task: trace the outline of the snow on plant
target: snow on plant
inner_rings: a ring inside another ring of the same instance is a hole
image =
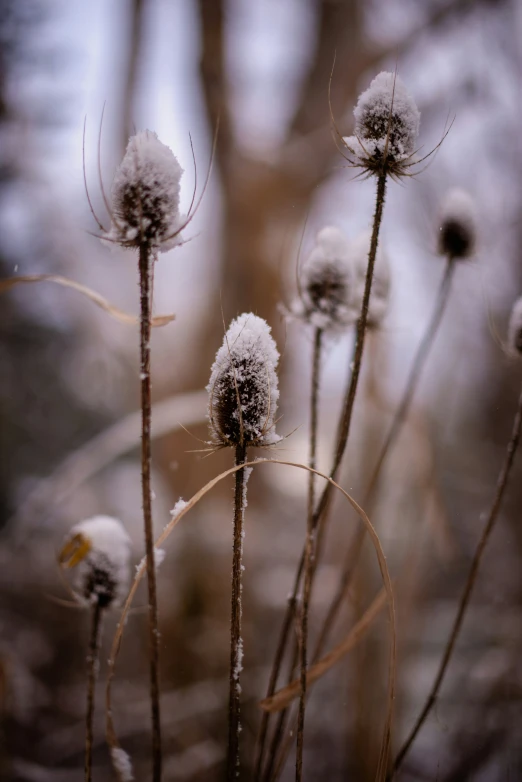
[[[130,567],[131,541],[125,529],[119,520],[108,516],[96,516],[80,522],[71,529],[61,551],[59,559],[61,566],[72,570],[72,579],[71,583],[74,593],[78,600],[86,605],[97,603],[103,608],[120,605],[128,590],[130,579]]]
[[[322,229],[317,235],[314,248],[300,271],[299,282],[299,297],[291,304],[290,315],[324,331],[340,331],[353,324],[358,316],[353,306],[354,281],[354,272],[348,240],[338,228],[329,226]]]
[[[123,159],[115,175],[112,186],[112,226],[106,238],[125,247],[138,247],[145,242],[151,250],[166,252],[181,242],[180,231],[183,226],[180,214],[180,182],[183,170],[173,152],[159,140],[156,134],[148,129],[131,136]]]
[[[476,227],[476,215],[475,204],[470,194],[460,188],[454,188],[448,192],[442,204],[439,229],[439,253],[455,259],[464,259],[472,255],[475,249],[477,228]]]
[[[381,72],[375,77],[366,91],[361,94],[354,110],[355,124],[354,135],[343,139],[346,148],[353,157],[352,163],[365,169],[370,173],[380,174],[385,170],[392,175],[399,176],[404,173],[404,169],[414,161],[415,147],[419,131],[420,113],[413,98],[407,91],[401,79],[395,73]]]
[[[235,447],[240,444],[266,446],[274,444],[281,439],[275,432],[275,416],[279,394],[276,370],[279,354],[267,322],[252,313],[244,313],[231,323],[211,370],[210,380],[207,389],[209,393],[208,415],[212,444]]]

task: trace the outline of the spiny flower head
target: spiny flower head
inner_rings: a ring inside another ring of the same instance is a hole
[[[395,73],[381,72],[375,77],[366,91],[361,94],[354,110],[355,124],[355,134],[344,139],[345,146],[353,156],[353,164],[362,167],[370,173],[381,174],[386,172],[398,176],[405,173],[405,168],[412,163],[419,129],[420,113],[413,99],[407,91],[402,81]]]
[[[475,205],[471,195],[462,189],[454,188],[448,192],[442,204],[439,228],[439,252],[454,259],[465,259],[474,253],[476,242],[476,222]]]
[[[165,252],[181,242],[179,234],[182,224],[180,213],[180,181],[183,170],[170,148],[160,142],[156,134],[148,129],[130,137],[124,157],[115,175],[112,187],[112,226],[107,238],[126,247],[137,247],[145,243],[152,250]]]
[[[377,328],[381,323],[388,310],[390,298],[391,274],[388,256],[380,243],[377,249],[369,304],[367,324],[369,328]],[[351,255],[356,271],[356,307],[360,310],[364,293],[371,237],[371,231],[363,231],[351,244]]]
[[[522,356],[522,296],[515,301],[510,318],[508,330],[508,344],[510,352],[514,355]]]
[[[279,394],[276,370],[279,354],[268,325],[265,320],[251,313],[244,313],[231,323],[212,368],[207,390],[209,394],[208,414],[212,443],[223,446],[251,445],[268,446],[282,439],[275,433],[275,415]]]
[[[354,323],[357,316],[353,308],[354,276],[353,267],[350,263],[350,246],[344,234],[337,227],[325,227],[317,235],[316,244],[301,271],[299,282],[300,296],[292,305],[290,314],[322,330],[341,330]]]
[[[98,603],[101,608],[106,608],[112,605],[119,605],[125,597],[129,587],[130,569],[131,541],[120,520],[107,516],[96,516],[80,522],[73,527],[67,536],[59,556],[59,562],[63,568],[74,569],[72,584],[73,590],[79,600],[86,604]]]

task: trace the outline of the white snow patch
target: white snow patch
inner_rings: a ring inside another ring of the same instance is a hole
[[[130,756],[120,747],[113,747],[110,751],[113,766],[120,782],[132,782],[134,778],[132,763]]]

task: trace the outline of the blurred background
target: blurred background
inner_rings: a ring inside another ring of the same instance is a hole
[[[160,257],[155,274],[155,311],[176,313],[176,321],[153,334],[155,524],[159,532],[170,518],[169,509],[232,464],[232,453],[199,454],[207,437],[205,384],[226,323],[245,310],[268,319],[281,353],[280,458],[306,462],[312,338],[306,327],[283,320],[278,305],[294,296],[298,245],[305,258],[320,227],[337,224],[351,239],[370,225],[375,183],[356,181],[336,149],[330,127],[327,86],[336,55],[330,96],[338,127],[348,135],[357,96],[381,69],[397,70],[421,109],[420,142],[426,152],[437,144],[454,116],[452,128],[428,170],[400,185],[390,183],[381,236],[392,266],[392,301],[385,324],[369,338],[341,483],[358,500],[400,394],[444,269],[436,250],[437,213],[445,192],[457,184],[476,198],[480,229],[477,257],[457,269],[449,306],[406,427],[389,463],[373,518],[387,555],[398,602],[399,666],[393,743],[396,749],[412,724],[434,678],[511,430],[522,372],[501,351],[510,307],[521,290],[522,6],[518,0],[192,0],[0,0],[0,275],[59,273],[89,286],[126,311],[138,312],[136,257],[101,245],[84,193],[81,137],[86,116],[85,169],[91,200],[107,228],[97,157],[107,192],[130,133],[150,127],[170,146],[183,165],[182,210],[190,205],[195,178],[189,135],[194,143],[199,191],[208,166],[218,114],[221,120],[214,169],[185,246]],[[0,294],[0,777],[13,782],[72,782],[83,779],[85,668],[88,616],[74,605],[58,571],[56,553],[67,530],[80,519],[102,512],[121,517],[133,540],[136,563],[143,555],[138,447],[138,329],[118,323],[75,292],[43,282]],[[499,523],[486,554],[461,637],[439,700],[400,773],[403,780],[522,780],[521,463],[517,463]],[[184,519],[169,540],[159,578],[165,780],[218,780],[224,777],[228,667],[232,482],[224,481]],[[296,471],[272,465],[258,468],[250,480],[245,550],[243,731],[244,779],[251,779],[256,735],[282,616],[304,540],[306,479]],[[313,688],[307,713],[304,773],[309,780],[373,779],[385,710],[388,628],[384,611],[364,641]],[[115,686],[114,717],[119,738],[134,760],[137,780],[150,778],[150,752],[145,595],[141,591],[125,632]],[[319,467],[328,470],[354,334],[328,341],[322,375]],[[356,519],[337,497],[317,578],[311,620],[313,642],[334,593]],[[381,587],[374,554],[369,546],[329,644],[342,640]],[[103,686],[117,612],[105,624],[95,735],[95,780],[112,779],[104,737]],[[293,779],[293,748],[279,778]]]

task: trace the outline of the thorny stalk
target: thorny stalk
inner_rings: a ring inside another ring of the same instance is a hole
[[[385,199],[387,173],[385,167],[377,179],[376,200],[361,312],[357,324],[351,375],[344,400],[338,427],[336,448],[329,476],[332,480],[336,479],[347,444],[362,361],[367,325],[369,304],[380,229]],[[293,593],[288,601],[278,646],[278,664],[273,666],[266,697],[274,694],[281,664],[292,624],[291,618],[295,612],[296,600],[304,569],[305,551],[303,551],[297,570]],[[329,481],[323,490],[313,515],[312,526],[315,532],[326,514],[331,494],[331,485]],[[261,746],[260,752],[263,753],[265,747]]]
[[[299,646],[301,689],[299,705],[297,731],[296,774],[296,782],[301,782],[302,772],[306,694],[308,619],[315,550],[315,533],[313,521],[315,502],[315,474],[310,471],[308,486],[308,509],[304,569],[304,579]],[[314,337],[312,367],[312,374],[310,408],[310,444],[309,465],[312,469],[316,469],[319,385],[322,332],[321,328],[316,328]]]
[[[85,782],[92,782],[93,726],[94,720],[95,690],[99,661],[99,650],[101,631],[101,620],[102,610],[98,600],[92,604],[90,635],[87,662],[87,700],[86,723],[85,746]]]
[[[411,731],[398,753],[394,762],[390,779],[399,768],[436,701],[443,679],[447,669],[462,625],[476,579],[483,554],[490,536],[496,523],[503,498],[508,484],[511,471],[519,443],[522,429],[522,390],[519,399],[511,436],[508,444],[504,462],[498,478],[495,494],[480,537],[460,600],[457,612],[436,677],[424,706]]]
[[[156,575],[154,559],[154,543],[152,513],[151,468],[151,381],[150,358],[152,276],[153,257],[149,244],[142,242],[139,249],[140,309],[140,369],[141,391],[142,429],[141,444],[142,500],[143,508],[148,594],[148,616],[150,656],[149,662],[152,729],[153,782],[160,782],[162,774],[162,755],[159,686],[159,638]]]
[[[228,782],[232,782],[237,778],[239,770],[240,698],[241,689],[240,684],[240,675],[243,655],[241,633],[242,599],[242,571],[243,531],[245,507],[246,481],[247,476],[245,469],[240,469],[235,474],[234,522],[232,576],[231,615],[231,631],[229,697],[227,776]],[[246,459],[246,445],[242,442],[236,446],[235,461],[237,465],[243,464]]]
[[[395,413],[389,430],[370,478],[362,505],[371,513],[372,504],[375,498],[375,493],[387,457],[396,442],[406,420],[416,390],[440,326],[449,297],[456,262],[454,257],[448,255],[445,271],[438,292],[433,312],[414,359],[403,395]],[[315,656],[319,657],[347,593],[360,555],[365,536],[364,528],[359,525],[348,550],[339,586],[323,623]]]

